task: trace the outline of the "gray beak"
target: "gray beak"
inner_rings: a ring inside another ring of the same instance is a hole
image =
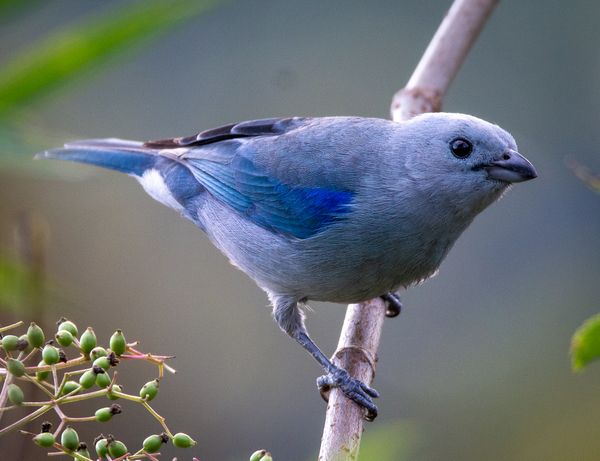
[[[533,179],[537,177],[537,173],[533,165],[527,159],[517,152],[512,150],[507,150],[502,156],[500,160],[494,161],[482,167],[487,173],[489,178],[511,183],[521,182]]]

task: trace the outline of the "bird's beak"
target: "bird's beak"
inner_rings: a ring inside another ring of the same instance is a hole
[[[521,182],[533,179],[537,177],[537,173],[533,165],[527,159],[517,152],[513,150],[509,150],[502,154],[501,159],[493,161],[482,167],[487,173],[489,178],[512,183]]]

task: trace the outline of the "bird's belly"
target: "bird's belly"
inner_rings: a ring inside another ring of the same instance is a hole
[[[338,258],[323,264],[330,268],[322,277],[312,277],[303,289],[308,299],[345,303],[361,302],[420,282],[435,274],[447,249],[425,249],[420,255],[408,255],[401,248],[397,251],[381,253],[375,252],[365,258],[360,258],[342,261]],[[433,252],[435,257],[430,257]]]
[[[387,292],[422,281],[434,273],[454,240],[426,235],[400,241],[387,235],[376,239],[377,245],[367,237],[355,236],[351,240],[339,235],[331,236],[324,234],[316,238],[304,239],[290,239],[253,224],[234,213],[229,212],[213,202],[202,210],[208,234],[215,245],[238,267],[253,279],[261,287],[271,293],[315,300],[345,303],[359,302],[379,296]]]

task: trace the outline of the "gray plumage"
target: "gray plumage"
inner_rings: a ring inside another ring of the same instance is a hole
[[[274,316],[281,328],[303,345],[329,373],[318,382],[323,386],[340,386],[348,396],[368,409],[367,418],[374,419],[377,410],[371,399],[377,393],[333,365],[307,336],[300,306],[310,299],[343,303],[364,301],[415,284],[433,275],[458,237],[482,210],[499,198],[511,184],[536,177],[534,167],[518,153],[513,137],[498,126],[468,115],[439,113],[422,115],[402,124],[373,118],[346,117],[270,119],[233,124],[188,137],[142,143],[115,139],[80,141],[46,152],[42,156],[90,163],[134,175],[151,196],[181,213],[204,230],[212,242],[236,265],[266,291],[274,307]]]

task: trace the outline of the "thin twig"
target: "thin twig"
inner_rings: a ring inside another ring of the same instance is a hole
[[[405,88],[395,95],[392,104],[392,118],[396,121],[406,120],[420,113],[440,110],[443,97],[487,19],[499,0],[455,0],[442,22]],[[370,385],[375,373],[375,365],[385,310],[382,300],[378,298],[364,303],[349,305],[347,311],[338,346],[334,359],[337,365],[349,371],[352,375]],[[319,461],[353,461],[357,459],[363,428],[363,411],[337,389],[333,389],[330,394],[319,457]]]

